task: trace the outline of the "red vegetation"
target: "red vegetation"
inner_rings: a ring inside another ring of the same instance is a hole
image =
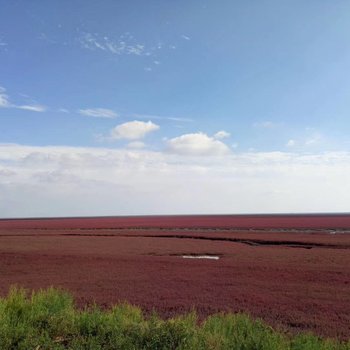
[[[113,217],[58,218],[28,219],[0,219],[0,229],[7,228],[41,228],[50,229],[55,228],[59,229],[76,228],[115,228],[150,227],[179,228],[183,227],[190,228],[287,228],[309,228],[313,229],[324,228],[350,228],[350,214],[338,214],[324,215],[318,214],[290,215],[282,214],[280,215],[203,215],[171,216],[135,216]]]
[[[221,310],[247,312],[254,316],[263,318],[272,325],[293,331],[309,330],[321,335],[350,339],[350,235],[342,232],[350,229],[350,215],[308,216],[188,216],[162,217],[11,220],[0,220],[0,293],[5,296],[10,285],[16,284],[30,288],[39,288],[51,285],[65,287],[73,292],[80,306],[95,301],[103,307],[124,300],[139,305],[147,312],[155,308],[162,316],[169,316],[187,311],[194,307],[202,317]],[[182,259],[181,254],[212,254],[221,256],[220,260]]]

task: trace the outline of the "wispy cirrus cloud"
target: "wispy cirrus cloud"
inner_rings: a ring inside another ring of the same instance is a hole
[[[270,121],[267,120],[267,121],[254,122],[253,125],[254,128],[262,128],[269,129],[274,128],[280,125],[281,124]]]
[[[150,56],[151,54],[144,44],[137,41],[134,38],[130,33],[126,33],[122,35],[115,39],[113,39],[107,36],[103,36],[93,33],[83,32],[78,39],[82,48],[90,50],[99,50],[118,55],[127,55],[146,56]]]
[[[110,109],[104,108],[90,108],[88,109],[79,109],[78,112],[80,114],[86,116],[98,118],[114,118],[118,117],[117,113]]]
[[[30,111],[37,112],[43,112],[47,110],[47,107],[39,104],[28,104],[22,105],[14,104],[11,102],[9,97],[6,92],[6,88],[0,87],[0,108],[13,108]]]
[[[6,50],[6,48],[8,45],[5,41],[1,35],[0,37],[0,51],[2,50]]]
[[[307,135],[302,137],[297,138],[289,139],[286,144],[286,147],[291,148],[308,150],[318,148],[318,147],[324,145],[322,144],[327,144],[328,146],[329,140],[321,133],[313,129],[307,129]]]
[[[9,100],[9,96],[6,93],[6,89],[0,86],[0,107],[3,108],[9,108],[11,105]]]
[[[133,116],[139,119],[149,119],[162,120],[166,120],[178,122],[193,122],[194,120],[190,118],[182,117],[164,116],[155,115],[141,114],[134,114]]]
[[[19,105],[21,106],[16,106],[16,108],[24,110],[32,111],[37,112],[43,112],[47,110],[46,106],[40,105]]]

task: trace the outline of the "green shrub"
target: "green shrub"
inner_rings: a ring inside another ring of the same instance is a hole
[[[272,350],[288,349],[287,341],[282,335],[272,330],[271,327],[265,325],[261,322],[251,320],[248,316],[240,314],[226,314],[224,315],[215,315],[208,318],[203,325],[200,331],[202,335],[201,340],[201,348],[206,349],[228,349],[247,350],[251,349]]]
[[[220,314],[211,316],[200,325],[194,312],[168,320],[163,320],[154,314],[146,319],[139,308],[125,303],[115,306],[109,310],[103,311],[96,306],[80,310],[74,308],[73,298],[67,292],[51,288],[34,292],[30,295],[23,289],[13,287],[9,292],[7,297],[0,299],[0,350],[28,349],[43,350],[56,350],[69,349],[76,350],[97,349],[110,350],[118,349],[123,350],[205,350],[209,349],[218,350],[350,350],[350,343],[341,343],[334,340],[325,340],[309,334],[303,334],[293,337],[288,337],[277,332],[259,320],[253,320],[248,316],[240,314]]]

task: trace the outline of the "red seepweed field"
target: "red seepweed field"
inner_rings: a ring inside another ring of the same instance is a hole
[[[18,219],[0,220],[0,292],[3,297],[11,285],[16,284],[31,289],[43,288],[51,285],[68,289],[75,295],[77,303],[81,306],[95,302],[104,307],[125,300],[142,307],[145,312],[150,312],[154,309],[164,317],[171,316],[195,309],[201,317],[220,311],[246,312],[255,317],[259,317],[275,327],[294,332],[301,331],[312,331],[318,335],[350,339],[350,215],[339,214],[335,215],[262,215],[172,216],[30,219]],[[220,259],[185,259],[182,255],[213,255]]]

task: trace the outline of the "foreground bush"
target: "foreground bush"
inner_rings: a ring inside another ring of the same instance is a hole
[[[209,317],[206,321],[199,325],[194,313],[168,320],[163,320],[154,315],[146,319],[139,308],[126,304],[118,305],[107,311],[103,311],[96,307],[83,310],[75,310],[72,296],[65,292],[51,288],[47,290],[33,293],[29,296],[23,289],[12,288],[6,298],[0,299],[0,350],[13,349],[34,350],[53,349],[133,349],[137,350],[142,349],[199,349],[278,350],[287,349],[300,350],[304,349],[311,350],[340,350],[350,349],[350,342],[342,343],[332,340],[323,340],[311,335],[301,335],[293,338],[289,338],[275,331],[260,321],[255,321],[243,314],[220,314]]]

